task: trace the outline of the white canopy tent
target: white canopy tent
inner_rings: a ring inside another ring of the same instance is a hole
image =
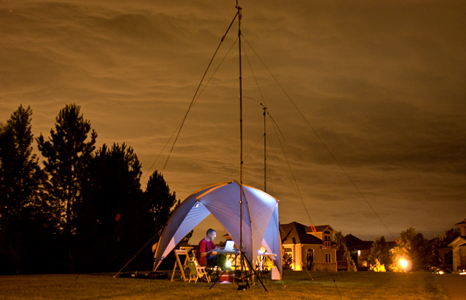
[[[200,189],[188,197],[173,214],[164,230],[155,250],[154,270],[156,270],[162,261],[185,236],[196,226],[209,215],[212,214],[227,232],[236,244],[240,246],[240,206],[241,185],[235,182],[216,184]],[[249,186],[243,185],[242,227],[243,229],[242,242],[244,255],[252,264],[256,258],[261,245],[270,253],[275,253],[274,260],[281,277],[282,272],[281,255],[281,242],[279,233],[278,212],[278,200],[263,191]]]

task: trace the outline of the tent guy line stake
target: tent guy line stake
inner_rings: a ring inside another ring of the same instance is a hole
[[[129,263],[136,257],[137,257],[142,250],[162,231],[165,227],[166,226],[164,226],[140,249],[124,266],[114,275],[114,278],[119,275],[122,271],[122,270],[126,268]]]

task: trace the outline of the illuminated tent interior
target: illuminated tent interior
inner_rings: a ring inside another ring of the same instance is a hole
[[[240,195],[241,185],[235,181],[226,183],[220,183],[205,187],[197,191],[188,197],[173,214],[165,228],[160,238],[155,251],[154,270],[156,270],[162,261],[185,236],[204,219],[211,214],[216,218],[237,245],[240,245],[240,225],[241,215]],[[278,213],[278,200],[266,193],[253,187],[243,185],[242,224],[243,232],[242,241],[244,256],[253,264],[262,245],[268,253],[275,253],[274,260],[281,277],[282,272],[281,253],[281,244],[279,232]]]

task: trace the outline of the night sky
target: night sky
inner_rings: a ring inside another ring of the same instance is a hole
[[[262,102],[267,108],[267,192],[279,199],[280,221],[332,226],[335,230],[369,240],[384,234],[390,240],[411,226],[431,239],[466,218],[466,2],[415,0],[349,1],[279,0],[263,1],[242,0],[239,5],[243,8],[243,71],[244,183],[264,190]],[[236,22],[221,47],[198,97],[189,113],[168,163],[164,168],[177,128],[183,119],[207,65],[236,12],[235,1],[163,1],[121,0],[21,1],[5,0],[0,2],[0,122],[4,123],[20,104],[33,110],[33,134],[48,137],[59,111],[67,104],[76,103],[98,134],[97,144],[125,143],[134,148],[143,166],[142,187],[155,169],[161,171],[171,189],[181,200],[206,185],[239,179],[238,28]],[[210,218],[196,229],[195,238],[203,236],[206,227],[220,227]]]

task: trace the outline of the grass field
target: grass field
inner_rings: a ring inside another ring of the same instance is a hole
[[[268,291],[267,293],[259,282],[244,291],[237,290],[237,284],[218,284],[209,290],[211,283],[186,283],[179,281],[138,279],[128,278],[113,278],[113,274],[91,274],[41,275],[28,275],[0,276],[0,299],[172,299],[239,299],[257,300],[262,299],[357,299],[448,299],[443,288],[435,274],[423,272],[409,273],[384,273],[362,272],[353,273],[347,272],[332,273],[328,272],[299,272],[287,271],[284,275],[284,281],[272,281],[268,280],[264,283]]]

